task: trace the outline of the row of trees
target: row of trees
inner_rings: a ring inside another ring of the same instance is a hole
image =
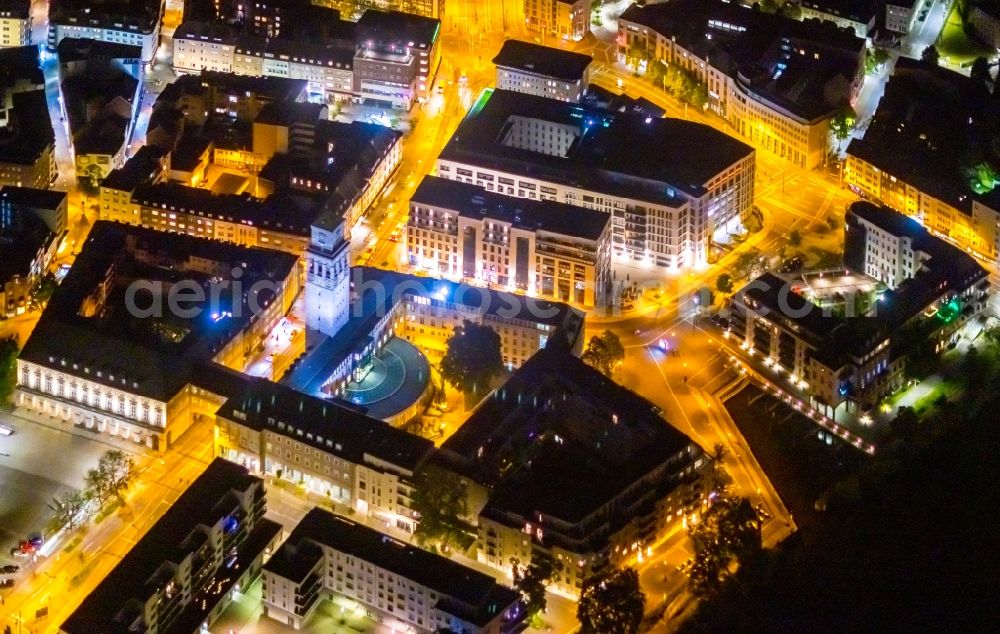
[[[16,361],[19,350],[18,344],[15,338],[11,337],[6,339],[0,340],[0,407],[7,407],[10,397],[16,386]]]
[[[107,503],[113,500],[120,504],[124,504],[125,494],[138,476],[133,458],[121,450],[114,449],[106,452],[100,457],[97,467],[89,470],[85,477],[85,488],[81,491],[67,491],[53,500],[49,507],[54,511],[54,523],[58,526],[66,526],[71,530],[85,523],[91,516],[90,510],[103,507]]]
[[[696,77],[694,73],[677,65],[668,65],[660,59],[650,65],[648,71],[651,81],[666,92],[687,103],[697,108],[703,108],[708,100],[708,93],[705,84]]]

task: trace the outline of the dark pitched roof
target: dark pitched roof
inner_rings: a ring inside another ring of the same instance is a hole
[[[632,5],[623,12],[621,19],[645,26],[668,38],[709,62],[714,67],[738,80],[739,87],[773,103],[799,119],[810,121],[829,116],[847,101],[850,92],[845,90],[857,75],[865,43],[849,29],[841,29],[830,23],[804,22],[751,9],[738,3],[719,0],[673,0],[668,3]]]
[[[510,588],[498,584],[492,577],[452,561],[447,558],[405,543],[354,521],[315,507],[302,519],[276,554],[265,564],[264,569],[277,574],[291,573],[291,578],[300,577],[304,568],[315,562],[315,551],[310,548],[310,542],[326,546],[413,581],[442,595],[435,607],[473,624],[484,625],[490,622],[520,599],[520,595]],[[302,555],[297,551],[307,549]]]
[[[241,493],[256,487],[258,496],[264,495],[262,479],[248,474],[246,468],[217,457],[207,468],[180,496],[163,515],[121,560],[61,626],[61,631],[73,634],[124,634],[131,631],[131,620],[137,616],[136,611],[156,590],[156,572],[166,562],[178,563],[194,549],[186,543],[200,525],[212,526],[236,509],[238,503],[229,492]],[[262,531],[273,536],[281,527],[265,519],[260,519],[254,532]]]
[[[13,18],[26,19],[30,16],[31,0],[0,0],[0,16],[7,18]]]
[[[66,201],[67,196],[65,192],[7,185],[0,188],[0,199],[7,201],[12,204],[30,208],[52,210],[56,209]]]
[[[681,199],[674,189],[699,197],[706,193],[705,184],[713,177],[754,152],[752,147],[708,126],[678,119],[662,119],[597,111],[573,104],[517,92],[486,89],[460,124],[439,158],[585,187],[600,192],[623,195],[666,204],[681,204]],[[514,116],[569,124],[579,127],[580,136],[564,157],[551,156],[505,145],[500,138]],[[636,148],[655,148],[656,158],[651,161],[649,153],[637,152]]]
[[[293,274],[298,259],[290,254],[266,249],[242,247],[234,244],[100,221],[92,228],[73,267],[54,294],[20,354],[21,358],[44,366],[87,375],[89,380],[161,401],[168,401],[189,381],[198,364],[206,362],[253,317],[249,308],[223,320],[212,320],[207,313],[185,323],[188,333],[179,341],[152,338],[145,320],[128,317],[123,298],[116,296],[110,299],[106,312],[91,316],[81,314],[82,307],[113,266],[122,266],[136,253],[174,264],[186,262],[191,256],[206,259],[243,270],[241,279],[248,290],[256,279],[280,281]]]
[[[156,146],[144,145],[121,167],[112,170],[101,183],[101,187],[105,187],[122,191],[134,191],[139,185],[148,184],[153,180],[160,168],[165,152]]]
[[[433,443],[396,428],[339,403],[307,395],[280,384],[265,380],[252,380],[242,394],[227,401],[219,410],[219,415],[232,419],[256,429],[287,436],[358,464],[365,463],[365,454],[412,472],[433,449]]]
[[[13,47],[0,49],[0,89],[13,84],[19,80],[25,80],[34,86],[41,88],[44,83],[44,77],[40,67],[39,48],[33,45],[18,47]]]
[[[508,38],[492,61],[496,65],[573,82],[581,80],[586,69],[593,61],[592,56]]]
[[[28,210],[15,208],[10,218],[0,218],[0,286],[16,276],[27,277],[40,250],[48,247],[56,237],[41,218]],[[0,201],[6,196],[8,187],[0,191]]]
[[[668,424],[654,404],[612,381],[571,354],[544,349],[536,353],[499,388],[466,421],[441,447],[445,459],[456,456],[455,469],[491,489],[489,506],[496,510],[515,513],[523,517],[541,513],[572,523],[580,521],[681,452],[696,447],[688,437]]]
[[[500,195],[475,185],[428,175],[421,182],[411,197],[411,203],[424,204],[453,210],[463,216],[479,219],[488,218],[510,222],[513,226],[531,231],[542,231],[596,241],[603,235],[610,221],[610,215],[604,212],[547,200],[537,200]]]
[[[0,163],[10,163],[26,165],[34,164],[48,151],[52,151],[54,147],[54,133],[51,125],[46,97],[44,89],[13,93],[11,119],[6,128],[0,128]]]
[[[85,38],[76,38],[66,37],[59,41],[57,50],[60,63],[95,59],[106,60],[127,60],[138,61],[142,54],[142,48],[138,46]]]
[[[856,157],[936,198],[945,202],[967,215],[971,215],[973,200],[977,200],[1000,213],[1000,186],[987,193],[976,193],[970,186],[966,170],[983,161],[1000,164],[1000,108],[990,102],[989,95],[982,83],[938,66],[901,58],[897,63],[873,117],[863,137],[851,139],[846,154]]]

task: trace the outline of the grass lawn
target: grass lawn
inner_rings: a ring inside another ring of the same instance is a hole
[[[963,65],[969,64],[976,58],[980,56],[989,58],[994,54],[992,50],[967,35],[964,31],[956,3],[951,10],[936,45],[943,60],[954,64]]]

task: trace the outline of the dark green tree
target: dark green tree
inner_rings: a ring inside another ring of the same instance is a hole
[[[54,276],[50,273],[46,273],[36,284],[32,289],[31,294],[31,303],[33,309],[39,309],[44,307],[52,296],[58,284]]]
[[[536,614],[545,610],[547,605],[546,594],[546,585],[560,569],[559,563],[548,557],[537,558],[533,556],[530,565],[523,565],[518,558],[511,558],[513,585],[522,595],[529,620]]]
[[[727,273],[721,273],[716,280],[716,286],[717,290],[725,295],[732,293],[734,288],[734,283],[732,277]]]
[[[114,449],[104,453],[99,460],[97,470],[97,477],[101,480],[105,499],[115,496],[119,503],[124,503],[124,495],[134,481],[137,475],[134,459],[129,455],[120,450]]]
[[[856,112],[849,106],[844,106],[835,113],[830,121],[830,130],[837,142],[837,149],[839,154],[840,146],[843,142],[850,137],[854,129],[856,121]]]
[[[927,45],[921,53],[921,60],[935,65],[939,65],[940,54],[937,48],[933,45]]]
[[[974,80],[978,80],[983,84],[992,80],[989,69],[990,67],[989,61],[984,57],[980,56],[974,60],[970,68],[970,78]]]
[[[414,539],[422,546],[439,545],[445,549],[455,547],[464,548],[470,541],[471,528],[465,520],[468,512],[466,490],[459,476],[436,465],[431,464],[422,468],[415,474],[411,508],[419,515],[419,522],[414,533]]]
[[[634,634],[638,632],[645,608],[645,594],[640,590],[638,572],[633,568],[629,567],[622,569],[616,569],[602,575],[592,577],[584,583],[577,608],[577,617],[581,625],[580,634]]]
[[[90,503],[90,498],[85,491],[65,491],[49,503],[49,508],[54,512],[53,523],[57,528],[65,526],[72,530],[79,526],[84,520],[80,512]]]
[[[13,337],[0,340],[0,407],[9,407],[8,403],[17,383],[17,358],[19,351],[17,340]]]
[[[865,57],[865,72],[870,75],[879,72],[884,65],[890,58],[890,53],[885,49],[880,47],[868,48]]]
[[[721,495],[713,503],[698,522],[688,529],[694,548],[695,556],[691,571],[691,589],[699,597],[709,597],[715,595],[729,576],[731,564],[734,560],[742,565],[750,561],[760,553],[762,546],[761,521],[757,512],[746,498]]]
[[[766,262],[758,248],[751,247],[739,253],[733,266],[733,272],[738,279],[750,280],[755,278],[764,273],[767,269]]]
[[[797,247],[802,244],[803,238],[802,234],[797,230],[792,230],[788,236],[788,243],[793,247]]]
[[[491,327],[464,320],[462,326],[457,327],[447,342],[447,351],[440,364],[440,371],[444,380],[466,394],[489,390],[491,380],[503,371],[503,362],[500,337]]]
[[[603,374],[610,377],[615,369],[624,358],[625,351],[618,336],[610,330],[605,330],[598,336],[593,336],[588,343],[586,348],[581,357],[584,362],[598,370]]]

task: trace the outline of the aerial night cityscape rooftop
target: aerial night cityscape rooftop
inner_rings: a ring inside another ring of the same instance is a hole
[[[4,634],[283,634],[292,632],[386,634],[665,634],[673,632],[983,632],[1000,630],[996,606],[1000,445],[1000,0],[253,0],[0,0],[0,631]]]

